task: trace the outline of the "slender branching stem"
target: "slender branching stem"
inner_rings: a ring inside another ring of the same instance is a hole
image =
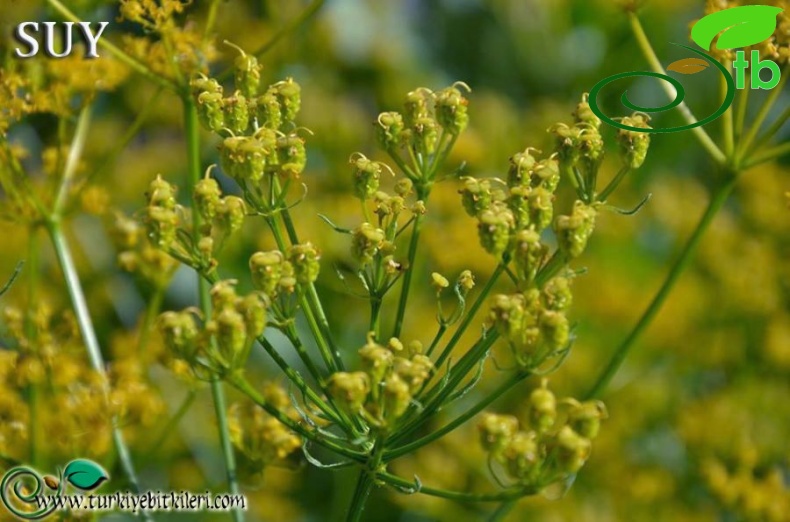
[[[661,309],[669,294],[677,282],[680,276],[692,260],[702,238],[715,217],[726,201],[733,189],[737,177],[731,173],[729,179],[714,192],[707,207],[694,231],[684,247],[659,290],[633,329],[622,343],[615,351],[607,365],[600,374],[587,394],[587,398],[599,397],[605,390],[642,334],[647,328]]]

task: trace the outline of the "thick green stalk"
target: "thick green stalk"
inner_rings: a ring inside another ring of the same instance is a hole
[[[730,178],[714,192],[708,205],[696,228],[687,242],[659,290],[631,332],[617,349],[587,395],[587,399],[600,396],[608,385],[641,335],[645,331],[662,307],[672,289],[683,272],[692,260],[702,238],[714,218],[726,201],[733,189],[737,178],[735,174],[729,174]]]
[[[372,490],[376,480],[376,473],[381,463],[383,452],[383,438],[377,438],[368,463],[360,469],[355,489],[348,510],[346,520],[348,522],[358,522],[360,521],[369,496]]]
[[[517,505],[517,500],[509,500],[500,504],[497,508],[491,515],[488,520],[488,522],[499,522],[503,520],[513,509]]]
[[[238,495],[240,491],[237,477],[235,457],[230,439],[227,416],[225,397],[222,380],[216,377],[211,380],[210,386],[218,425],[220,445],[225,465],[228,484],[230,494]],[[191,187],[195,187],[200,180],[202,175],[200,163],[200,145],[198,117],[195,105],[187,93],[182,96],[184,112],[184,119],[189,177]],[[208,285],[206,280],[197,273],[197,280],[200,309],[205,317],[209,317],[211,308]],[[193,230],[198,231],[201,225],[201,217],[199,212],[193,211]],[[236,509],[232,511],[232,518],[237,522],[243,522],[245,517],[243,510]]]

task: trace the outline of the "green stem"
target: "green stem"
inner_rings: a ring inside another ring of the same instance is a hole
[[[210,36],[210,34],[213,30],[215,24],[220,0],[211,0],[204,30],[204,39],[208,39]]]
[[[790,142],[788,142],[769,149],[762,153],[746,161],[743,167],[746,170],[763,163],[777,159],[789,153],[790,153]]]
[[[320,370],[318,369],[306,350],[297,332],[293,322],[289,322],[283,331],[294,347],[298,355],[312,376],[319,384],[323,382]]]
[[[779,97],[783,92],[787,82],[788,68],[786,67],[782,69],[783,75],[777,87],[771,90],[759,111],[739,148],[739,154],[737,161],[744,159],[753,151],[752,147],[759,131]]]
[[[587,398],[597,397],[604,391],[641,335],[651,323],[661,308],[680,276],[690,263],[704,234],[710,225],[713,219],[722,207],[733,190],[737,177],[731,174],[729,179],[715,191],[700,221],[679,256],[656,295],[631,332],[617,349],[606,367],[600,375],[587,395]]]
[[[506,262],[501,262],[496,268],[483,289],[476,299],[451,339],[445,347],[435,363],[435,368],[440,369],[464,334],[497,282],[499,278],[505,270]]]
[[[539,489],[532,486],[525,486],[517,488],[510,488],[504,491],[492,494],[475,494],[441,489],[424,486],[421,486],[416,492],[427,495],[462,502],[499,502],[518,499],[530,495],[538,493]],[[415,490],[416,483],[386,472],[380,472],[376,475],[379,479],[402,490]]]
[[[358,463],[362,463],[366,462],[366,455],[341,445],[325,436],[309,430],[299,422],[296,422],[286,415],[275,406],[267,402],[263,395],[250,385],[248,381],[238,374],[234,374],[227,377],[229,383],[254,402],[281,423],[302,437],[316,444]]]
[[[392,337],[399,337],[402,330],[413,276],[415,269],[415,263],[424,215],[420,214],[416,218],[414,222],[408,252],[408,265],[403,280],[396,316],[395,324]],[[419,199],[424,199],[418,195]]]
[[[375,483],[376,474],[381,463],[383,452],[383,440],[380,436],[376,441],[373,448],[371,456],[367,465],[361,468],[359,474],[354,492],[347,513],[346,522],[360,522],[366,503]]]
[[[304,292],[299,292],[298,299],[301,308],[307,321],[309,329],[319,349],[319,351],[329,371],[333,373],[338,371],[339,366],[333,351],[330,347],[324,331],[319,324],[314,314],[314,308],[312,308],[308,290],[307,297]],[[274,237],[278,248],[283,252],[287,252],[287,246],[284,239],[278,222],[272,217],[265,217],[266,221]],[[292,239],[292,244],[297,243]]]
[[[33,319],[34,307],[37,302],[39,275],[39,254],[40,248],[36,227],[31,227],[29,233],[29,240],[27,261],[28,269],[28,278],[27,312],[25,316],[25,335],[29,344],[27,349],[38,355],[37,330]],[[30,383],[28,389],[29,413],[30,417],[29,452],[30,463],[34,466],[39,465],[40,429],[40,420],[39,416],[40,410],[40,386],[36,383]]]
[[[732,157],[735,150],[734,133],[734,119],[733,110],[730,109],[725,111],[721,118],[722,122],[722,130],[724,146],[724,152],[727,157]],[[723,103],[726,99],[728,86],[726,78],[723,75],[720,80],[720,84],[721,102]],[[729,60],[725,60],[723,64],[728,71],[731,71],[732,64]]]
[[[617,174],[598,196],[599,201],[605,202],[609,196],[613,193],[625,177],[631,170],[629,166],[623,166]]]
[[[63,273],[66,285],[82,338],[86,348],[91,365],[95,372],[102,376],[103,390],[105,400],[109,401],[109,385],[105,369],[105,364],[92,322],[87,304],[69,246],[65,238],[59,221],[50,218],[46,225],[48,233]],[[121,465],[133,491],[140,493],[140,488],[128,448],[125,443],[121,429],[117,422],[117,418],[113,417],[112,422],[112,437]],[[148,521],[153,520],[147,512],[142,512],[143,518]]]
[[[230,493],[235,495],[240,491],[237,477],[235,457],[230,439],[223,382],[215,377],[211,382],[211,390],[218,427],[220,444]],[[189,94],[184,94],[182,98],[186,141],[187,159],[190,185],[193,190],[202,177],[200,161],[200,143],[198,119],[196,108]],[[211,309],[208,283],[197,273],[197,280],[200,308],[205,318],[209,317]],[[193,220],[193,230],[198,231],[201,226],[201,217],[199,212],[192,212]],[[241,509],[236,509],[232,511],[232,518],[237,522],[243,522],[245,518],[244,513]]]
[[[316,14],[323,5],[326,0],[314,0],[302,13],[290,21],[285,25],[271,38],[257,50],[252,54],[259,59],[273,48],[287,36],[309,20],[312,16]],[[228,68],[219,75],[218,79],[222,81],[230,77],[233,73],[233,68]]]
[[[513,509],[516,506],[517,502],[516,500],[507,500],[509,501],[502,502],[497,508],[491,515],[488,520],[488,522],[501,522]]]
[[[73,178],[83,152],[87,136],[90,120],[90,108],[86,105],[80,112],[77,123],[74,136],[72,140],[62,177],[53,208],[52,213],[56,218],[61,215],[67,199],[68,194],[73,182]]]
[[[740,90],[738,95],[737,112],[735,123],[735,134],[737,139],[740,140],[743,135],[748,106],[750,92],[751,90],[751,82],[750,75],[746,75],[748,83],[745,88]]]
[[[750,151],[747,152],[747,157],[763,146],[767,145],[770,141],[779,131],[790,118],[790,107],[787,107],[782,113],[773,123],[766,132],[761,135],[757,139],[755,144]]]
[[[666,72],[660,62],[638,18],[635,13],[629,13],[629,19],[632,31],[644,56],[648,62],[653,71],[660,74],[666,75]],[[717,164],[723,165],[727,162],[727,157],[718,147],[707,133],[702,127],[697,127],[691,130],[696,138]],[[698,121],[685,103],[680,103],[677,108],[685,122],[690,125],[698,123]],[[667,82],[660,82],[670,99],[675,99],[677,93],[672,85]]]
[[[167,439],[174,433],[181,420],[195,401],[197,394],[195,390],[191,389],[184,400],[181,404],[176,412],[168,421],[164,428],[162,428],[160,435],[156,438],[155,442],[151,445],[146,455],[149,458],[162,448]]]
[[[388,462],[402,456],[413,452],[439,439],[453,431],[468,421],[486,408],[519,383],[525,379],[531,374],[528,372],[517,372],[507,379],[497,388],[458,417],[441,428],[432,432],[428,435],[408,444],[402,446],[385,452],[383,461]]]
[[[171,81],[159,75],[153,71],[146,65],[128,54],[112,43],[105,37],[98,39],[98,45],[104,48],[119,60],[131,68],[156,84],[174,91],[178,90],[176,85]],[[82,22],[77,16],[58,0],[47,0],[47,3],[63,16],[67,20],[76,23]]]
[[[138,341],[138,354],[144,354],[155,322],[159,314],[164,297],[164,288],[156,288],[150,298],[140,330]]]

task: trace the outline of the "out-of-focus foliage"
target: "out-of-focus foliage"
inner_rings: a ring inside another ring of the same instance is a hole
[[[790,520],[787,441],[790,436],[790,213],[784,193],[790,189],[787,166],[770,162],[747,172],[703,241],[698,256],[603,398],[610,414],[589,461],[566,496],[555,490],[520,502],[507,520],[650,521]],[[300,124],[312,131],[306,171],[310,190],[295,219],[321,250],[325,267],[352,263],[347,243],[333,234],[317,213],[331,215],[340,227],[354,225],[358,210],[348,158],[356,150],[376,158],[372,123],[379,109],[398,108],[403,94],[419,84],[438,88],[460,78],[471,86],[470,127],[454,147],[450,163],[465,163],[465,175],[506,177],[509,155],[528,146],[550,149],[553,138],[545,129],[568,118],[579,97],[602,78],[622,71],[646,69],[618,2],[607,0],[447,0],[432,2],[393,2],[386,0],[337,0],[326,4],[316,16],[262,58],[267,84],[291,75],[303,86]],[[186,167],[179,100],[105,54],[97,61],[35,59],[22,62],[11,57],[11,31],[18,21],[58,17],[43,1],[0,0],[5,65],[0,77],[0,129],[13,145],[0,161],[20,161],[34,176],[28,182],[43,195],[66,156],[58,147],[57,115],[74,115],[74,94],[98,97],[83,167],[87,181],[79,187],[72,237],[101,344],[109,350],[112,398],[141,472],[163,490],[221,488],[222,470],[208,396],[183,367],[184,380],[175,383],[162,370],[161,339],[145,334],[150,325],[145,303],[163,298],[166,308],[183,308],[195,302],[193,281],[170,263],[137,241],[138,231],[117,212],[134,213],[156,174],[181,184]],[[589,272],[573,281],[577,341],[570,359],[551,384],[560,396],[582,396],[648,302],[707,203],[706,190],[716,173],[687,133],[656,137],[643,168],[623,183],[614,203],[628,208],[650,193],[654,196],[644,211],[629,219],[602,213],[583,262]],[[30,442],[28,399],[32,384],[48,379],[62,392],[54,403],[41,404],[37,465],[47,469],[76,456],[110,458],[109,412],[95,408],[98,386],[81,349],[59,268],[41,235],[40,272],[27,271],[3,298],[3,347],[0,354],[0,456],[27,461]],[[106,36],[161,72],[174,75],[227,66],[239,55],[223,39],[245,49],[258,49],[306,6],[302,2],[230,0],[220,2],[212,48],[194,50],[193,32],[207,17],[207,2],[197,2],[178,17],[183,54],[203,59],[163,65],[162,49],[140,45],[141,32],[119,39],[128,26],[116,1],[68,1],[69,8],[91,20],[113,20]],[[256,476],[245,476],[252,520],[340,520],[354,476],[309,468],[293,469],[286,460]],[[415,277],[428,290],[431,272],[490,274],[495,265],[478,244],[474,222],[459,205],[458,184],[437,185]],[[423,482],[463,490],[490,483],[473,422],[463,429],[393,464],[400,476],[418,475]],[[371,501],[370,520],[481,520],[492,508],[379,489]],[[642,17],[661,60],[669,64],[678,52],[668,42],[687,42],[689,22],[703,16],[704,2],[646,0]],[[30,215],[20,211],[10,194],[5,194],[0,274],[11,274],[20,258],[30,258]],[[351,297],[330,269],[318,278],[332,324],[347,325],[340,339],[358,339],[367,328],[367,316],[349,314]],[[230,274],[245,274],[249,252],[272,248],[272,238],[249,224],[223,252],[220,264]],[[234,408],[233,437],[253,445],[246,430],[273,437],[282,435],[270,420],[240,404]],[[433,292],[418,293],[408,328],[428,343],[436,328]],[[502,398],[496,409],[524,415],[533,381]],[[185,417],[162,439],[167,422],[193,388],[198,397]],[[138,135],[122,151],[115,148],[142,110],[148,114]],[[203,135],[204,162],[219,162],[216,138]],[[692,107],[704,114],[716,102],[699,91],[689,96]],[[253,375],[270,376],[267,359],[253,355]],[[10,101],[18,87],[31,90],[30,102]],[[38,278],[36,301],[25,290],[31,277]],[[281,440],[284,458],[294,449],[294,441]],[[246,448],[248,459],[273,459]],[[606,163],[600,175],[609,178],[617,172]],[[497,370],[490,364],[487,376],[495,383]],[[782,94],[774,116],[789,102]],[[37,99],[39,87],[51,95]]]

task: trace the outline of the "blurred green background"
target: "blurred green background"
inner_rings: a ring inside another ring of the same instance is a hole
[[[567,521],[699,521],[790,520],[790,494],[787,489],[790,424],[790,215],[784,194],[790,187],[786,165],[770,163],[747,172],[704,240],[700,253],[603,397],[610,415],[594,445],[593,455],[563,498],[524,498],[506,520]],[[362,345],[367,324],[366,302],[348,295],[332,268],[349,264],[348,238],[334,234],[316,215],[326,214],[343,227],[359,222],[358,205],[352,197],[349,157],[354,151],[376,156],[372,122],[380,111],[398,109],[405,93],[419,86],[438,89],[460,79],[471,87],[470,124],[449,161],[471,176],[505,177],[510,155],[529,146],[549,151],[553,138],[545,131],[556,122],[568,121],[577,101],[600,79],[619,72],[647,69],[618,2],[611,0],[328,0],[317,15],[264,56],[266,82],[293,76],[303,87],[302,125],[314,133],[308,138],[307,198],[295,211],[302,234],[324,252],[320,291],[327,298],[330,319],[345,346]],[[707,203],[706,189],[718,175],[689,132],[655,136],[645,166],[627,179],[611,203],[630,209],[650,192],[654,196],[644,210],[631,218],[603,212],[589,249],[574,265],[588,271],[574,283],[577,342],[568,361],[551,381],[560,396],[583,396],[653,295]],[[107,226],[112,208],[132,213],[143,206],[147,184],[158,174],[181,185],[186,176],[180,106],[175,98],[162,93],[140,133],[100,177],[74,217],[72,235],[101,343],[109,354],[124,354],[135,343],[151,288],[120,270]],[[207,391],[201,391],[194,406],[165,444],[146,452],[185,394],[186,386],[152,362],[143,408],[158,412],[149,423],[126,426],[143,483],[154,488],[222,489],[223,475]],[[416,276],[426,289],[413,304],[407,327],[414,337],[430,339],[435,329],[434,304],[427,288],[432,270],[452,277],[471,268],[482,281],[495,263],[478,244],[474,221],[463,213],[454,180],[436,188]],[[339,520],[353,487],[353,475],[307,467],[297,470],[269,469],[245,485],[252,520]],[[395,464],[402,477],[417,474],[425,484],[461,489],[494,490],[473,424]],[[218,71],[236,56],[223,39],[249,50],[258,48],[306,6],[303,2],[230,0],[221,4],[217,24]],[[87,151],[88,160],[103,158],[154,94],[155,87],[134,74],[114,92],[99,95]],[[378,489],[369,503],[367,521],[482,520],[493,506],[471,505]],[[647,1],[640,15],[664,65],[684,56],[671,42],[688,43],[688,24],[702,16],[704,1]],[[272,243],[261,224],[250,223],[224,254],[220,271],[245,285],[248,253]],[[55,119],[38,115],[12,129],[11,139],[24,144],[35,167]],[[19,20],[59,19],[38,1],[0,0],[0,23],[6,36]],[[0,274],[9,274],[28,249],[29,229],[12,222],[4,224]],[[55,311],[69,306],[53,253],[42,248],[42,293]],[[179,308],[195,302],[194,283],[189,271],[180,270],[165,294],[165,308]],[[698,115],[715,111],[717,89],[703,76],[689,90],[689,104]],[[118,9],[114,2],[66,1],[85,20],[115,20]],[[519,411],[534,379],[496,404],[496,410]],[[613,176],[619,167],[612,129],[603,130],[611,148],[602,176]],[[482,387],[455,408],[460,410],[496,383],[496,369],[490,364]],[[4,296],[5,304],[26,305],[23,283]],[[0,437],[1,453],[26,459],[10,437]],[[203,162],[218,162],[215,142],[205,134]],[[205,2],[195,1],[186,17],[199,23],[205,15]],[[61,447],[46,458],[51,465],[76,457]],[[615,91],[601,98],[611,114],[619,110]],[[262,354],[252,362],[261,376],[272,375]],[[655,84],[636,86],[638,96],[660,95]],[[115,40],[126,25],[115,23],[105,36]],[[774,110],[776,116],[790,101],[784,92]],[[716,121],[706,128],[717,140],[722,132]],[[668,114],[659,120],[666,127],[676,117]],[[750,111],[759,109],[760,95],[755,95]]]

